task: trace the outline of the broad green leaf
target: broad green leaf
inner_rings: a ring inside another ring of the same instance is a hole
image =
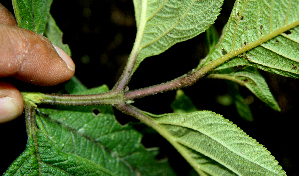
[[[251,138],[239,128],[231,122],[217,114],[209,111],[197,111],[190,113],[178,113],[166,114],[154,117],[154,121],[161,127],[164,134],[187,160],[198,173],[213,175],[285,175],[285,173],[270,152],[255,140]]]
[[[57,106],[56,109],[40,109],[40,113],[37,117],[37,123],[39,128],[37,134],[37,150],[38,154],[34,153],[36,145],[29,145],[31,141],[29,139],[27,148],[23,154],[14,162],[7,172],[7,175],[18,172],[27,173],[34,171],[41,174],[46,175],[117,175],[175,175],[166,161],[156,161],[155,157],[158,152],[157,149],[145,149],[140,143],[142,135],[129,125],[121,126],[115,119],[111,106],[99,106],[69,107]],[[108,91],[106,86],[100,87],[77,93],[80,94],[93,94]]]
[[[231,60],[219,66],[217,69],[223,69],[243,65],[253,66],[263,70],[289,77],[298,77],[299,73],[297,67],[299,67],[299,60],[298,56],[299,48],[299,13],[298,9],[299,5],[299,0],[265,0],[261,1],[251,0],[237,0],[232,11],[231,15],[225,28],[221,42],[217,46],[213,53],[209,56],[208,61],[220,58],[226,58],[225,60],[232,58]]]
[[[160,54],[175,44],[192,38],[205,31],[216,20],[223,2],[223,0],[183,0],[185,1],[177,0],[134,0],[135,11],[135,15],[138,29],[137,33],[136,42],[142,40],[139,47],[139,52],[137,60],[134,66],[133,73],[143,60],[148,57]]]
[[[63,44],[62,39],[63,32],[62,34],[62,32],[57,25],[55,21],[51,15],[52,14],[49,14],[47,24],[45,30],[45,36],[55,45],[59,47],[63,50],[70,56],[71,56],[71,52],[69,46],[67,44]]]
[[[279,105],[277,103],[274,97],[270,91],[268,86],[263,76],[255,69],[243,69],[245,70],[237,71],[232,73],[226,74],[211,74],[210,77],[213,78],[225,79],[234,81],[239,83],[245,86],[254,94],[269,106],[275,110],[280,111]]]
[[[53,0],[12,0],[13,5],[14,9],[14,13],[15,13],[18,24],[18,26],[35,32],[42,35],[44,32],[46,26],[51,5]]]

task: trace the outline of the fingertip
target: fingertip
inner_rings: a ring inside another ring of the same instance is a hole
[[[23,99],[21,93],[12,85],[8,83],[4,82],[0,82],[0,123],[4,123],[12,120],[16,118],[21,115],[23,111],[24,105]]]
[[[65,63],[67,66],[71,71],[75,71],[75,65],[73,61],[66,52],[65,52],[60,48],[57,46],[53,44],[54,47],[56,51],[61,58]]]

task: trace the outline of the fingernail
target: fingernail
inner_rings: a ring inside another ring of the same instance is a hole
[[[22,111],[20,107],[19,107],[14,103],[10,97],[4,97],[0,98],[0,123],[3,123],[11,120],[16,118],[21,115]]]
[[[55,49],[59,55],[64,61],[69,69],[73,71],[75,70],[75,65],[73,61],[68,55],[68,54],[63,51],[62,49],[55,45],[53,45]]]

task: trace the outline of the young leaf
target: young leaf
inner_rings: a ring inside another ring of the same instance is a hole
[[[268,86],[265,80],[261,74],[255,69],[244,69],[246,70],[238,71],[233,73],[227,74],[212,74],[208,77],[213,78],[226,79],[234,81],[239,83],[245,86],[260,99],[264,102],[269,106],[275,110],[280,111],[279,105],[277,103],[274,97],[270,91]]]
[[[185,93],[181,90],[178,90],[176,94],[175,101],[174,100],[171,104],[171,108],[173,109],[175,113],[193,112],[197,110],[197,109],[194,105],[190,98],[184,94]]]
[[[206,45],[207,43],[209,53],[208,55],[212,53],[215,47],[219,40],[219,36],[215,26],[213,25],[211,25],[206,31],[206,36],[205,41],[206,39]]]
[[[141,36],[137,34],[136,41],[143,39],[142,40],[139,48],[139,52],[137,60],[134,66],[133,73],[142,61],[147,57],[158,55],[177,43],[190,39],[203,32],[216,20],[223,2],[223,0],[203,0],[199,1],[195,0],[186,0],[182,1],[176,0],[150,0],[144,1],[138,0],[134,0],[135,14],[138,30],[142,32]]]
[[[263,1],[243,0],[237,0],[235,4],[225,29],[221,42],[207,60],[216,60],[219,58],[226,58],[225,61],[233,57],[234,58],[218,67],[218,70],[241,65],[247,65],[285,76],[298,77],[299,73],[297,68],[299,64],[298,54],[299,50],[299,13],[298,8],[299,4],[299,0],[295,0],[291,1],[287,0],[267,0]]]
[[[198,173],[206,173],[212,175],[285,175],[285,173],[271,154],[261,145],[255,140],[251,138],[239,128],[231,122],[217,114],[209,111],[198,111],[190,113],[178,113],[166,114],[154,117],[154,121],[162,127],[165,131],[164,134],[187,160]]]
[[[83,175],[87,174],[96,175],[175,175],[166,161],[155,161],[155,155],[159,152],[155,149],[145,149],[140,143],[142,135],[127,124],[127,126],[121,126],[115,119],[111,106],[101,106],[67,107],[57,106],[56,109],[41,109],[37,119],[38,128],[37,133],[37,145],[30,144],[30,139],[25,151],[12,165],[6,173],[8,175],[18,172],[27,173],[33,172],[46,175]],[[78,93],[81,94],[93,94],[108,91],[106,86],[100,87]]]
[[[47,18],[49,14],[50,8],[53,0],[12,0],[14,10],[18,24],[18,26],[26,29],[34,31],[39,34],[43,35],[47,22]]]
[[[253,119],[251,111],[249,105],[242,96],[239,91],[238,86],[235,82],[229,82],[227,81],[228,86],[229,90],[229,93],[233,99],[236,109],[241,118],[242,118],[248,121],[253,121]]]

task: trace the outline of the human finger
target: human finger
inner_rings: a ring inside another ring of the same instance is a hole
[[[24,105],[22,96],[20,92],[12,85],[8,83],[4,82],[0,82],[0,123],[4,123],[5,122],[10,121],[16,118],[22,114]]]
[[[9,11],[7,8],[5,8],[0,2],[0,23],[3,24],[9,25],[12,26],[17,26],[17,23],[14,17]]]
[[[6,77],[11,76],[16,78],[33,84],[44,85],[55,85],[65,81],[71,78],[74,74],[75,66],[72,60],[64,51],[57,47],[54,47],[48,39],[42,36],[31,31],[13,26],[9,26],[0,24],[0,60],[1,58],[0,67],[0,77]]]

